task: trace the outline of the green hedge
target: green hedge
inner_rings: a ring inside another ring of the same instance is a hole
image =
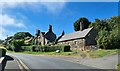
[[[120,64],[117,64],[116,67],[117,70],[115,71],[120,71]]]
[[[6,48],[0,48],[0,57],[7,55],[6,54],[6,50],[7,52]]]
[[[50,46],[42,46],[38,47],[41,48],[39,49],[45,52],[50,52],[54,51],[59,50],[63,52],[67,52],[70,51],[70,46],[68,45],[54,45]]]
[[[39,48],[43,50],[42,51],[46,52],[50,52],[58,50],[61,50],[57,47],[59,46],[53,46],[55,45],[51,46],[42,46]]]
[[[49,45],[42,46],[38,46],[32,45],[34,46],[22,46],[22,50],[25,51],[35,51],[48,52],[52,52],[58,50],[63,51],[61,52],[66,52],[70,51],[70,46],[68,45],[55,45],[47,46]]]
[[[24,44],[24,40],[13,40],[12,42],[13,50],[16,52],[22,51],[21,45],[22,47]]]
[[[70,46],[68,45],[63,45],[59,46],[61,47],[61,49],[62,52],[66,52],[70,51]]]
[[[23,52],[24,51],[32,51],[32,46],[21,46]]]

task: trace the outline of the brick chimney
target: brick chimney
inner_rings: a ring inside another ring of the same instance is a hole
[[[83,31],[84,29],[84,25],[82,20],[80,23],[80,31]]]

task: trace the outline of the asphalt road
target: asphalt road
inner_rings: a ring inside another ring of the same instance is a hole
[[[13,56],[20,59],[27,67],[28,65],[28,68],[33,69],[95,69],[92,67],[90,67],[83,65],[71,62],[57,58],[50,57],[46,56],[39,56],[27,54],[20,54],[6,53],[8,54],[6,55]]]

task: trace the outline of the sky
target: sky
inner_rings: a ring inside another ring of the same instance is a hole
[[[97,0],[95,3],[95,0],[91,0],[91,2],[86,1],[88,0],[81,1],[83,0],[79,1],[75,0],[76,1],[70,0],[71,1],[61,0],[45,0],[30,0],[32,1],[26,0],[17,0],[19,1],[13,0],[1,0],[0,3],[0,39],[4,39],[8,36],[6,35],[10,36],[14,35],[17,32],[29,32],[33,35],[35,35],[36,31],[36,29],[38,29],[42,32],[47,32],[49,28],[49,25],[52,25],[53,31],[57,36],[61,35],[61,34],[64,29],[66,35],[67,34],[73,32],[74,32],[74,27],[73,25],[75,21],[81,17],[86,17],[89,21],[94,22],[94,21],[96,18],[101,19],[107,19],[113,16],[117,16],[118,14],[118,4],[117,0],[108,0],[108,2],[106,2],[103,0],[97,2]]]

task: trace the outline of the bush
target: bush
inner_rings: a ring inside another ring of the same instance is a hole
[[[23,49],[20,47],[24,45],[24,40],[14,40],[12,43],[14,51],[17,52],[21,51]]]
[[[28,32],[16,32],[18,33],[14,34],[14,39],[23,39],[27,37],[32,37],[32,35]]]
[[[54,51],[59,50],[63,52],[67,52],[70,51],[70,46],[68,45],[54,45],[50,46],[42,46],[43,51],[47,52],[51,52]]]
[[[22,51],[35,51],[48,52],[53,52],[57,50],[59,50],[63,52],[67,52],[70,51],[70,46],[68,45],[55,45],[47,46],[49,45],[42,46],[38,46],[32,45],[34,46],[24,46],[20,47],[22,48]],[[37,47],[38,47],[38,48],[37,49]]]
[[[32,46],[21,46],[23,52],[24,51],[32,51]]]
[[[68,45],[62,45],[61,48],[62,53],[63,52],[67,52],[70,51],[70,46]]]
[[[6,48],[2,47],[0,47],[0,57],[7,55],[6,54],[6,50],[7,52]]]
[[[120,64],[117,64],[116,67],[117,71],[120,71]]]
[[[32,47],[32,51],[35,51],[35,47],[37,46],[33,45]]]
[[[58,46],[51,45],[53,46],[42,46],[41,45],[40,50],[46,52],[50,52],[58,50]]]

